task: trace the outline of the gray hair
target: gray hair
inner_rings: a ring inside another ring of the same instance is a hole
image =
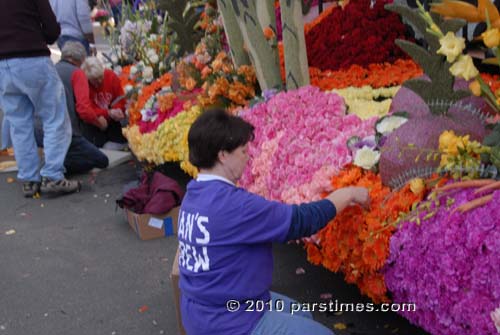
[[[80,62],[80,63],[84,61],[87,55],[86,51],[84,47],[80,42],[73,41],[69,41],[64,44],[64,45],[61,51],[61,58],[64,59],[72,59],[72,60]]]
[[[104,67],[102,63],[98,58],[94,57],[88,57],[84,62],[81,67],[84,72],[89,80],[98,79],[103,77],[104,73]]]

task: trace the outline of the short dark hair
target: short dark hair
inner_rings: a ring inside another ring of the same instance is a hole
[[[254,139],[254,126],[237,116],[232,115],[221,109],[213,109],[207,111],[200,115],[192,125],[188,133],[189,161],[198,168],[212,168],[216,164],[218,157],[218,152],[223,151],[231,152],[239,147],[244,145]]]

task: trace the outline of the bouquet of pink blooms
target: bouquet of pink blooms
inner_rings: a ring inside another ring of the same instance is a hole
[[[374,133],[374,119],[364,121],[355,115],[346,115],[346,109],[343,99],[336,94],[323,92],[311,85],[293,91],[283,92],[274,95],[264,92],[265,101],[240,112],[241,116],[255,126],[255,138],[249,147],[251,159],[240,181],[240,185],[253,192],[271,199],[294,203],[320,199],[323,192],[331,191],[330,178],[353,160],[346,144],[347,140],[354,135],[364,137]]]

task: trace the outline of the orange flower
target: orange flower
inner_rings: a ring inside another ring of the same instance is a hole
[[[159,96],[158,95],[158,100],[160,111],[163,112],[169,110],[173,107],[174,99],[175,101],[176,95],[173,93],[167,93],[167,94]]]
[[[216,59],[212,62],[212,64],[211,65],[214,71],[217,72],[221,71],[223,64],[222,60]]]
[[[189,77],[185,82],[184,86],[188,91],[192,91],[196,86],[196,81],[191,77]]]
[[[210,67],[206,66],[202,69],[201,73],[202,79],[204,79],[209,76],[212,72],[212,69]]]
[[[312,263],[312,264],[319,265],[321,264],[322,256],[319,250],[316,246],[312,244],[309,244],[304,247],[307,249],[307,257],[308,261]]]
[[[245,82],[248,84],[254,84],[256,81],[256,76],[255,71],[253,67],[249,65],[243,65],[239,67],[237,73],[239,75],[243,75],[245,78]]]
[[[389,240],[395,230],[393,223],[401,212],[408,212],[414,203],[420,201],[424,195],[416,195],[411,192],[409,185],[398,191],[391,192],[389,188],[383,186],[379,175],[361,169],[350,164],[336,176],[332,178],[331,183],[334,188],[350,186],[363,186],[369,189],[371,201],[371,209],[367,211],[358,206],[352,206],[337,214],[334,220],[318,233],[319,245],[311,247],[309,243],[306,247],[308,258],[316,264],[319,260],[323,266],[332,271],[343,271],[346,281],[358,285],[362,293],[367,295],[376,303],[389,301],[386,295],[387,290],[380,270],[385,263],[389,253]]]
[[[224,63],[222,66],[222,71],[227,74],[231,73],[233,71],[233,67],[232,64]]]
[[[400,85],[407,80],[422,75],[422,70],[413,60],[400,60],[395,61],[393,64],[388,63],[378,64],[370,64],[366,69],[358,65],[352,65],[348,70],[328,71],[322,71],[316,68],[310,68],[311,84],[318,87],[322,90],[328,90],[344,88],[352,86],[356,87],[369,86],[376,88]]]
[[[263,29],[263,33],[265,38],[268,40],[272,39],[273,37],[274,39],[275,34],[272,28],[271,27],[267,27]]]

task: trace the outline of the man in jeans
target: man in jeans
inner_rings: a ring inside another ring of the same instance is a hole
[[[89,97],[89,86],[87,77],[80,67],[86,57],[86,52],[83,45],[78,42],[67,41],[62,50],[61,60],[55,66],[64,86],[68,111],[71,123],[73,133],[70,146],[65,159],[64,164],[67,173],[84,173],[94,168],[106,168],[109,163],[107,156],[100,151],[97,147],[82,136],[80,115],[85,115],[89,118],[93,118],[95,126],[103,128],[106,124],[106,120],[102,117],[95,117],[96,113]],[[36,129],[36,137],[39,146],[43,146],[43,130],[37,124]]]
[[[0,0],[0,71],[0,106],[10,127],[10,134],[19,171],[18,179],[23,181],[23,192],[26,197],[31,197],[40,190],[47,193],[70,193],[80,190],[80,183],[76,181],[69,181],[64,178],[64,159],[71,140],[71,126],[67,111],[63,85],[49,56],[50,52],[46,45],[53,43],[59,35],[60,29],[48,0]],[[44,131],[45,163],[39,172],[40,162],[34,132],[34,113],[41,119]]]

